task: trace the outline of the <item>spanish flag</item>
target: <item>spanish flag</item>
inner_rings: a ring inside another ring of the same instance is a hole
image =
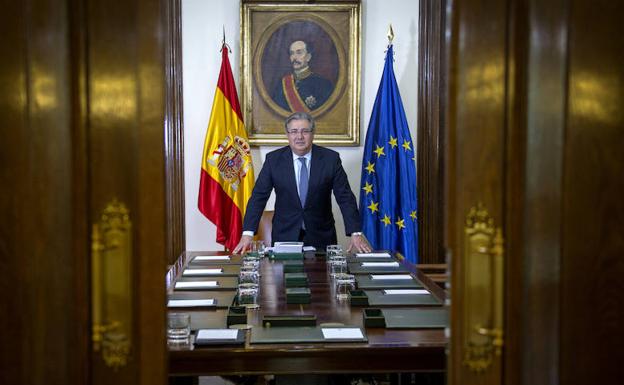
[[[222,62],[203,151],[198,202],[198,208],[217,228],[217,242],[226,246],[228,250],[234,249],[241,237],[243,219],[247,202],[251,195],[254,183],[253,167],[249,144],[243,121],[237,93],[228,56],[228,46],[224,43],[221,50],[222,54]]]

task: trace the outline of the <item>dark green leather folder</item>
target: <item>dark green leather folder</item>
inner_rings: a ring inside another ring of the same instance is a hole
[[[385,319],[386,329],[393,329],[420,328],[424,329],[443,328],[448,326],[448,313],[446,308],[420,308],[411,308],[389,309],[381,309]]]
[[[317,319],[315,314],[308,314],[306,315],[267,315],[263,316],[262,323],[263,326],[268,328],[271,327],[301,327],[303,326],[312,327],[316,326]]]
[[[289,288],[290,287],[304,287],[308,286],[308,277],[306,273],[285,273],[284,276],[284,281],[285,287]]]
[[[304,258],[304,254],[303,252],[301,253],[273,253],[269,255],[269,258],[275,260],[303,260]]]
[[[303,260],[287,260],[283,262],[283,272],[286,273],[300,273],[304,271],[304,267]]]
[[[410,279],[401,280],[391,279],[371,279],[370,275],[359,275],[355,277],[356,279],[357,287],[360,289],[381,289],[390,288],[394,289],[403,288],[408,289],[421,288],[424,286],[417,279],[413,277]]]
[[[376,266],[368,267],[362,266],[362,262],[358,262],[354,263],[349,263],[348,266],[349,272],[352,274],[373,274],[396,273],[409,273],[409,271],[403,266],[399,264],[399,266]],[[385,262],[396,262],[394,261],[382,261]],[[365,261],[368,262],[373,262],[371,261]],[[381,262],[380,260],[376,262]]]
[[[283,343],[287,344],[302,343],[317,343],[340,342],[367,342],[365,331],[360,329],[363,337],[355,339],[325,339],[321,327],[276,327],[266,328],[254,327],[251,331],[251,335],[250,344],[276,344]],[[348,325],[344,328],[351,328]]]
[[[286,296],[287,304],[309,304],[311,301],[311,290],[307,287],[295,287],[291,288],[286,288]]]

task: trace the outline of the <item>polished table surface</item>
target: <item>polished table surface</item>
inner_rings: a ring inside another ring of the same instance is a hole
[[[443,329],[403,329],[363,328],[362,307],[351,307],[348,301],[337,301],[330,286],[324,256],[317,256],[312,253],[307,253],[304,260],[304,269],[308,275],[311,294],[311,304],[286,304],[282,262],[263,259],[261,265],[259,309],[248,311],[248,324],[260,328],[263,315],[291,315],[314,314],[317,318],[317,325],[329,324],[362,327],[369,341],[350,343],[341,342],[319,343],[265,344],[249,344],[249,329],[245,345],[234,346],[171,348],[169,352],[169,375],[261,374],[368,372],[399,372],[444,371],[446,363],[445,351],[446,341]],[[193,331],[202,328],[225,328],[226,308],[213,309],[183,309],[191,314],[191,327]],[[216,255],[225,253],[213,252],[185,252],[170,270],[167,277],[170,294],[174,283],[192,258],[198,255]],[[410,264],[404,263],[408,270],[443,304],[446,296],[443,290]],[[187,295],[206,296],[206,292],[197,291]]]

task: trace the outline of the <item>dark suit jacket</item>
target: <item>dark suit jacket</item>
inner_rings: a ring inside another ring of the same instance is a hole
[[[263,210],[272,190],[276,191],[275,213],[272,224],[272,241],[292,241],[298,239],[303,219],[306,230],[304,243],[323,250],[327,244],[336,244],[337,238],[332,212],[331,197],[332,190],[341,210],[345,224],[346,235],[361,231],[361,222],[355,197],[350,187],[338,153],[326,148],[313,145],[309,184],[305,207],[301,207],[293,163],[292,150],[287,146],[268,153],[257,180],[247,207],[243,225],[243,230],[256,232]]]

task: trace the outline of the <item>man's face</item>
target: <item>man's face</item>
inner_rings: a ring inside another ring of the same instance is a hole
[[[311,150],[313,141],[314,133],[311,129],[311,125],[309,121],[305,119],[293,120],[288,123],[288,130],[287,134],[289,145],[294,154],[301,156],[305,155]]]
[[[307,50],[306,44],[302,41],[296,41],[291,44],[290,49],[290,60],[294,70],[299,70],[307,67],[309,62],[311,58],[311,54]]]

